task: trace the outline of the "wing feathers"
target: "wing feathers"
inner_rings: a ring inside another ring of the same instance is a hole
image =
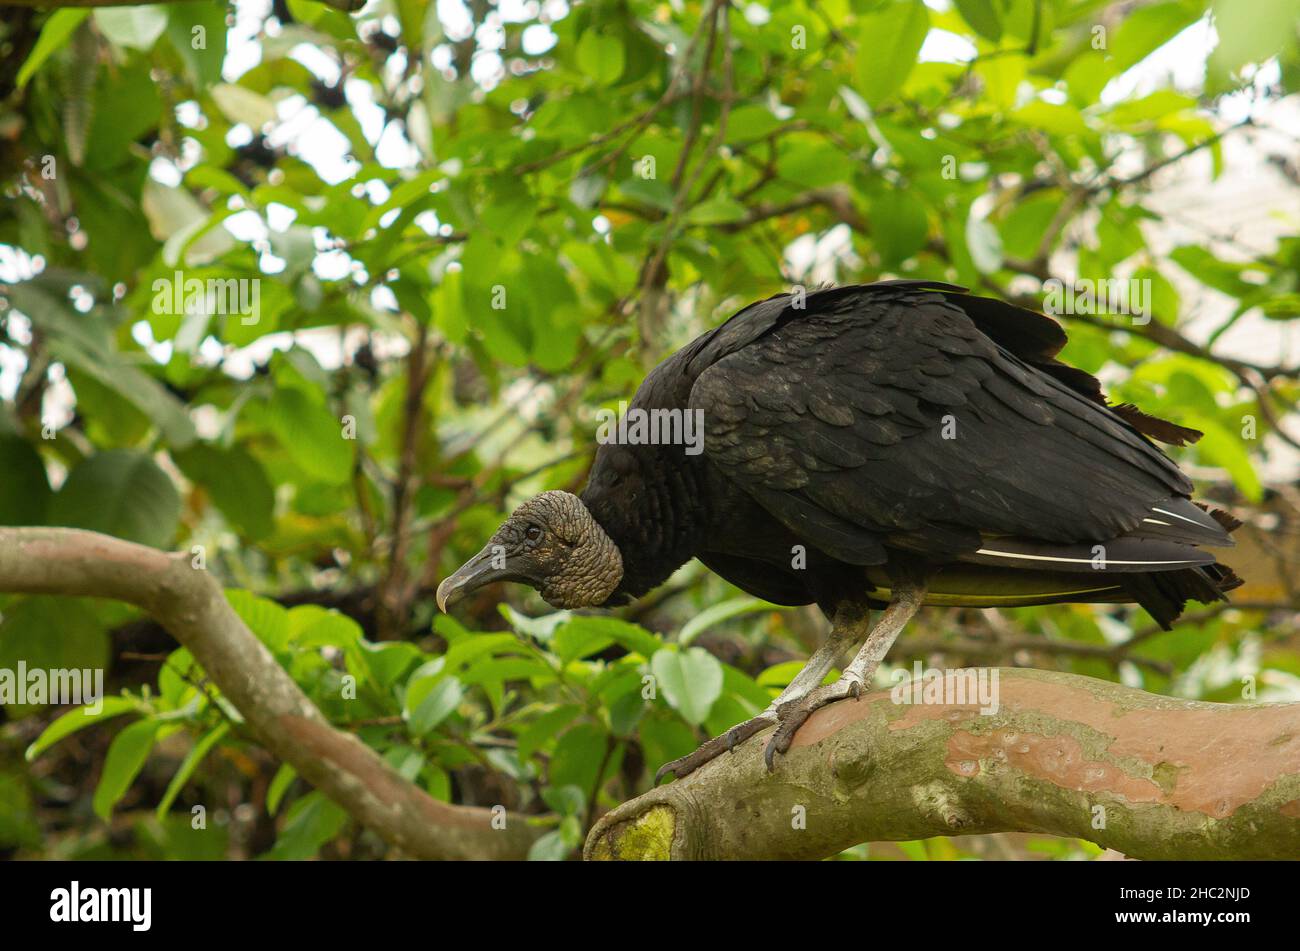
[[[884,542],[939,557],[964,553],[1004,565],[1013,554],[1024,567],[1043,567],[1048,559],[1093,558],[1090,550],[1059,547],[1105,539],[1132,557],[1109,554],[1112,562],[1183,567],[1213,562],[1187,545],[1226,543],[1220,523],[1181,497],[1191,491],[1187,478],[1140,434],[1131,414],[1108,410],[1093,377],[1054,361],[1065,334],[1051,318],[951,291],[908,287],[844,288],[809,295],[806,309],[796,311],[775,300],[750,307],[691,347],[692,367],[713,360],[695,379],[688,406],[705,411],[705,455],[781,521],[835,557],[857,564],[880,564]],[[989,549],[980,539],[991,534],[1027,539],[1044,548]],[[1171,506],[1165,516],[1151,510],[1161,499]]]

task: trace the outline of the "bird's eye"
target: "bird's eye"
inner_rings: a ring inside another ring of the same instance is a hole
[[[536,541],[541,537],[542,533],[541,528],[535,525],[529,525],[525,531],[525,537],[531,541]]]

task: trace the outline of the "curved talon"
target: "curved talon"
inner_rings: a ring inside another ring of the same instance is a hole
[[[865,693],[863,683],[855,679],[845,679],[815,689],[801,699],[783,702],[774,712],[769,710],[760,715],[736,725],[717,737],[710,739],[693,752],[663,765],[656,772],[654,782],[656,787],[665,775],[672,773],[680,780],[725,752],[733,752],[738,745],[775,722],[777,729],[765,747],[763,755],[768,772],[774,771],[776,755],[787,752],[797,731],[814,711],[830,703],[850,697],[859,698]]]
[[[777,747],[777,737],[775,733],[769,740],[764,750],[764,760],[768,773],[774,772],[776,745]]]
[[[784,755],[788,751],[794,735],[816,707],[809,707],[803,702],[781,715],[780,725],[769,741],[764,751],[764,760],[769,773],[774,771],[776,753]]]
[[[661,766],[656,772],[653,785],[657,786],[663,777],[670,773],[677,779],[682,779],[716,756],[720,751],[715,752],[710,749],[710,745],[714,741],[709,741],[691,754],[671,761]]]
[[[719,756],[724,752],[733,752],[736,746],[772,724],[774,719],[771,713],[765,713],[736,725],[717,737],[707,741],[693,752],[663,765],[656,772],[654,782],[656,786],[663,777],[671,772],[678,780],[683,778]]]
[[[856,679],[839,681],[813,690],[802,699],[796,702],[784,704],[777,711],[779,726],[769,741],[764,751],[764,760],[769,772],[774,771],[776,755],[788,752],[794,736],[813,712],[836,701],[849,698],[860,699],[865,692],[863,684]]]
[[[657,786],[663,777],[669,773],[675,773],[677,763],[675,761],[662,765],[656,772],[652,786]]]

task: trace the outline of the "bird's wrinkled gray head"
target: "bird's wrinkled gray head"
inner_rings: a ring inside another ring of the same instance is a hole
[[[576,495],[556,490],[542,493],[519,506],[480,552],[440,584],[435,598],[442,610],[472,591],[494,581],[514,581],[531,585],[551,605],[558,608],[592,607],[605,603],[617,588],[623,574],[622,553]]]

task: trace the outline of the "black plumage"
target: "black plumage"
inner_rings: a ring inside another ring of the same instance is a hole
[[[1192,483],[1146,436],[1181,443],[1201,435],[1123,406],[1108,406],[1094,377],[1055,359],[1067,336],[1053,319],[951,286],[913,281],[823,289],[800,300],[784,294],[752,305],[674,354],[647,377],[628,408],[700,410],[705,451],[690,456],[681,445],[601,445],[582,501],[624,554],[624,578],[612,600],[642,595],[692,556],[748,592],[778,603],[832,606],[839,598],[867,596],[874,607],[889,602],[891,565],[909,564],[929,577],[926,603],[989,606],[1079,601],[1140,603],[1166,628],[1190,599],[1213,601],[1238,582],[1199,545],[1229,545],[1230,516],[1212,515],[1189,501]]]
[[[764,753],[770,768],[812,710],[862,691],[907,621],[922,605],[1013,606],[1071,602],[1138,602],[1167,628],[1190,600],[1216,601],[1240,581],[1200,546],[1229,545],[1235,519],[1191,502],[1192,483],[1148,438],[1183,444],[1201,435],[1128,406],[1109,406],[1093,376],[1058,361],[1066,333],[1047,317],[949,285],[904,281],[821,290],[801,298],[783,295],[751,305],[658,365],[640,386],[624,417],[678,419],[677,439],[614,439],[599,446],[586,488],[579,497],[553,490],[520,505],[483,550],[438,587],[440,607],[493,580],[524,581],[559,608],[610,605],[643,595],[693,556],[746,592],[785,605],[817,603],[832,621],[831,635],[768,709],[661,769],[683,776],[770,725],[778,726]],[[822,686],[822,679],[854,645],[861,645],[836,681]],[[700,424],[703,443],[687,439],[688,422]],[[665,436],[654,424],[632,434]],[[874,628],[868,624],[871,609],[884,609]]]

